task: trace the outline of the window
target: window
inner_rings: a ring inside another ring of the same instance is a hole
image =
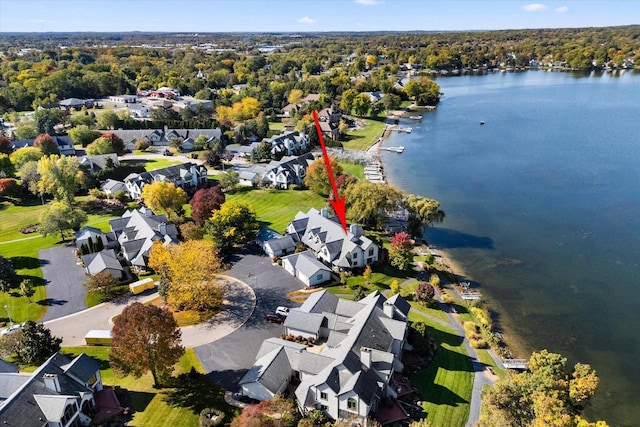
[[[357,259],[358,257],[358,253],[356,252],[357,253],[353,253],[352,257],[353,259]]]
[[[374,250],[375,249],[371,248],[369,250],[369,256],[373,256],[374,254]]]
[[[328,396],[326,392],[320,392],[320,399],[323,400],[327,400],[328,398]]]
[[[347,406],[349,410],[356,410],[357,408],[357,403],[355,399],[353,398],[349,398],[347,401]]]
[[[317,280],[322,280],[323,276],[322,274],[318,274],[317,276]]]

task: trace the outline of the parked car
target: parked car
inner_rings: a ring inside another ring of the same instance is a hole
[[[287,307],[282,306],[278,306],[275,311],[276,314],[286,317],[289,313],[289,308]]]
[[[0,333],[1,336],[7,335],[19,330],[23,329],[23,328],[25,324],[23,321],[23,323],[11,325],[11,326],[5,329],[1,332]]]
[[[162,152],[163,156],[172,156],[173,154],[170,150],[166,149]]]
[[[278,314],[272,314],[270,313],[265,316],[265,318],[266,320],[272,323],[276,323],[280,324],[284,323],[285,319],[285,317]]]

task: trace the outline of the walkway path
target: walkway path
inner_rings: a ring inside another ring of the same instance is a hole
[[[251,287],[240,281],[227,276],[223,276],[227,282],[224,305],[220,313],[209,321],[192,326],[182,327],[182,344],[186,347],[196,347],[213,342],[231,333],[243,325],[253,312],[256,304],[256,297]],[[56,319],[44,322],[54,336],[63,338],[63,346],[78,346],[85,345],[84,337],[88,331],[93,329],[104,330],[110,330],[113,325],[113,318],[122,312],[127,305],[134,302],[146,303],[158,297],[158,293],[154,292],[140,296],[127,296],[112,302],[103,303],[79,312]]]

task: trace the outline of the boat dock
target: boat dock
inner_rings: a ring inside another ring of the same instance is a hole
[[[412,128],[410,127],[398,127],[393,130],[395,130],[399,132],[403,132],[410,133],[412,132]]]

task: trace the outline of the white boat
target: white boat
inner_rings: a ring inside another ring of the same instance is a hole
[[[422,115],[417,115],[413,116],[409,116],[409,119],[414,120],[422,120]]]
[[[398,153],[402,153],[403,152],[405,147],[403,146],[398,146],[396,147],[394,146],[390,147],[379,147],[384,150]]]

